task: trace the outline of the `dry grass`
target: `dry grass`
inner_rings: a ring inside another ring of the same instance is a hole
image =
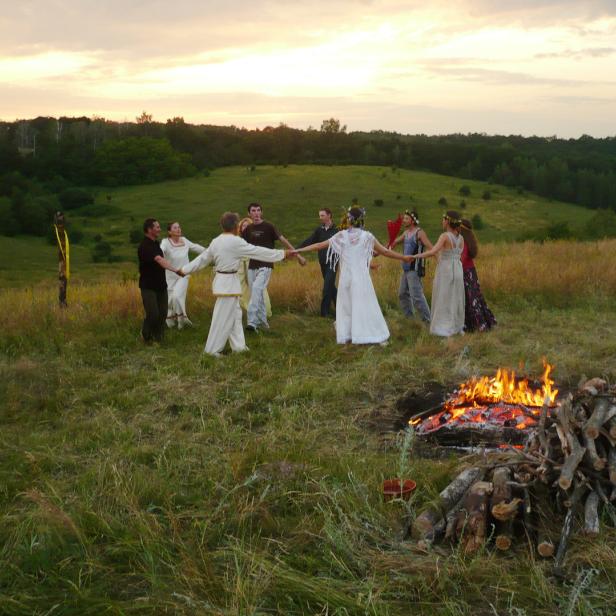
[[[604,240],[590,243],[560,242],[483,245],[476,263],[483,291],[487,298],[523,298],[563,305],[591,296],[595,298],[613,296],[616,289],[616,240]],[[55,324],[76,324],[108,318],[138,318],[142,311],[139,291],[134,281],[117,282],[111,278],[89,284],[74,280],[69,288],[70,312],[56,309],[56,292],[47,285],[26,289],[4,291],[0,295],[0,328],[15,335],[32,333]],[[272,299],[276,306],[294,311],[316,313],[320,302],[321,280],[319,268],[314,259],[303,269],[293,262],[277,266],[269,288]],[[398,263],[378,258],[379,269],[372,274],[376,290],[382,303],[396,305],[400,267]],[[214,300],[210,291],[211,271],[193,276],[189,291],[188,306],[195,312],[212,308]],[[436,261],[430,260],[424,286],[429,298]]]

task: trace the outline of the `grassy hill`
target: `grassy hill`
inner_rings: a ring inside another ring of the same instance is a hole
[[[135,247],[128,242],[130,229],[139,229],[145,217],[154,216],[162,222],[179,219],[188,238],[205,244],[218,233],[218,217],[225,209],[244,213],[248,202],[257,201],[263,205],[266,218],[275,223],[283,234],[293,242],[301,242],[316,225],[318,207],[328,206],[339,219],[354,197],[368,210],[367,227],[382,239],[386,239],[386,221],[405,209],[415,207],[429,236],[435,238],[440,231],[440,219],[444,209],[457,209],[462,198],[458,191],[463,184],[470,187],[471,195],[465,198],[467,206],[462,212],[468,218],[479,213],[486,226],[477,233],[482,241],[510,241],[557,222],[568,221],[571,227],[583,225],[594,212],[581,207],[543,199],[531,194],[519,194],[513,189],[434,174],[379,167],[349,166],[295,166],[283,167],[263,166],[252,171],[244,167],[220,168],[208,176],[165,183],[99,191],[93,210],[98,216],[86,216],[80,211],[69,212],[70,220],[86,232],[83,244],[73,246],[72,257],[75,280],[88,280],[120,270],[130,277],[135,275]],[[15,286],[41,280],[53,280],[56,269],[54,249],[41,238],[4,238],[0,245],[0,284]],[[114,255],[125,263],[92,264],[90,252],[97,234],[112,245]],[[492,199],[486,202],[481,197],[485,190],[491,191]],[[442,195],[448,200],[448,207],[437,204]],[[375,200],[383,200],[383,207],[374,206]]]

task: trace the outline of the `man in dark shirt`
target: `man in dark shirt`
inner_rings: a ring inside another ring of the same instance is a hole
[[[181,276],[184,276],[165,259],[157,238],[161,230],[159,222],[155,219],[149,217],[143,224],[144,237],[137,250],[139,261],[139,283],[145,314],[141,333],[144,342],[149,343],[162,340],[167,312],[167,287],[165,269],[172,271]]]
[[[323,286],[321,308],[321,316],[326,317],[330,315],[331,304],[333,304],[335,309],[337,290],[335,285],[336,279],[336,269],[327,263],[327,249],[318,250],[318,257],[324,282]],[[332,220],[332,211],[328,208],[321,208],[319,211],[319,218],[321,223],[307,239],[299,245],[300,248],[331,239],[338,231]]]
[[[248,268],[248,281],[251,291],[247,312],[247,322],[246,331],[255,333],[259,327],[269,329],[264,294],[272,274],[273,264],[251,259]],[[248,207],[248,213],[253,223],[247,226],[242,235],[243,239],[254,245],[273,249],[277,240],[283,243],[288,250],[295,250],[283,235],[278,232],[274,225],[264,220],[262,216],[262,206],[257,203],[251,203]],[[306,260],[298,254],[298,260],[302,266],[306,264]]]

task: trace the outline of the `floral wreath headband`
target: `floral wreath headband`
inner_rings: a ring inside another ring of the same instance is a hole
[[[462,225],[462,220],[458,218],[453,218],[451,217],[446,213],[443,214],[443,219],[447,220],[450,224],[455,225]]]
[[[416,225],[419,225],[419,219],[418,215],[414,212],[409,210],[405,210],[404,214],[410,217]]]
[[[361,220],[365,217],[366,212],[365,208],[362,208],[356,205],[354,205],[347,210],[347,215],[346,213],[347,220],[351,223]],[[361,213],[361,215],[357,217],[354,217],[351,213],[351,209],[359,209]]]

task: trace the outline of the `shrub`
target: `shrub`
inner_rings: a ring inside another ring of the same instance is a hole
[[[91,252],[92,259],[94,263],[105,262],[112,262],[113,257],[112,252],[112,247],[108,242],[100,241],[96,243]]]
[[[447,199],[443,196],[441,196],[438,201],[438,204],[442,206],[447,206],[448,204],[448,203]]]
[[[459,206],[460,209],[465,209],[466,207],[466,202],[464,199],[460,201]]]
[[[484,228],[484,223],[480,215],[476,214],[472,217],[471,221],[474,229],[477,230]]]
[[[384,203],[385,202],[381,199],[375,199],[374,202],[374,206],[377,207],[383,207]]]
[[[483,192],[482,197],[483,200],[490,200],[492,196],[490,191],[487,190]]]
[[[132,244],[138,244],[144,238],[143,233],[141,229],[134,229],[129,232],[129,242]]]
[[[465,197],[466,197],[470,196],[471,192],[471,190],[469,186],[467,185],[462,185],[459,190],[459,194]]]
[[[59,199],[61,208],[65,210],[69,210],[78,208],[93,204],[94,202],[94,198],[92,194],[85,190],[80,188],[72,187],[73,188],[68,188],[59,193]]]
[[[588,220],[583,229],[584,237],[591,239],[600,239],[608,237],[616,237],[616,212],[606,209],[599,210]]]
[[[15,216],[11,201],[8,197],[0,197],[0,229],[2,230],[2,234],[6,236],[13,236],[20,232],[20,226],[18,221]]]

